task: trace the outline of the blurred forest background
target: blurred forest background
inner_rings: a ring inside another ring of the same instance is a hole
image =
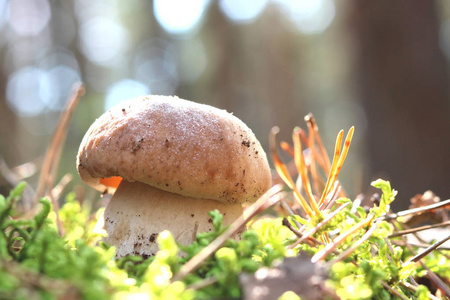
[[[267,152],[269,131],[274,124],[281,128],[281,139],[290,142],[293,126],[306,127],[302,117],[311,111],[317,119],[322,137],[329,152],[334,149],[334,140],[339,130],[356,126],[355,137],[340,179],[351,196],[368,190],[371,180],[380,177],[390,180],[393,187],[400,191],[395,207],[407,207],[410,197],[430,189],[444,199],[450,198],[450,96],[449,92],[450,26],[450,4],[445,1],[406,1],[372,0],[368,1],[298,0],[192,0],[128,1],[81,0],[63,1],[41,0],[0,0],[0,143],[1,169],[26,170],[13,168],[32,161],[38,170],[73,83],[83,81],[87,91],[78,106],[71,122],[59,174],[75,174],[72,187],[79,182],[75,166],[75,157],[83,135],[91,123],[109,107],[121,100],[144,94],[177,95],[182,98],[216,106],[232,112],[251,127]],[[23,174],[31,184],[36,185],[38,175],[31,170]],[[5,193],[11,186],[4,177],[0,176],[1,193]]]

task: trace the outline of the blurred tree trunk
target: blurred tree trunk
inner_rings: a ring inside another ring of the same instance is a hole
[[[355,0],[351,2],[349,13],[349,23],[356,49],[355,79],[359,90],[359,96],[364,106],[368,119],[367,139],[369,155],[370,175],[383,176],[391,181],[392,186],[399,191],[399,201],[393,205],[395,209],[406,207],[410,197],[429,189],[445,199],[450,196],[450,147],[449,78],[447,62],[439,47],[439,18],[435,2],[418,0],[410,1],[393,1],[385,0],[359,1]]]
[[[252,129],[261,142],[264,148],[268,150],[268,136],[272,126],[276,125],[283,129],[279,139],[290,140],[291,136],[291,131],[294,126],[302,123],[304,113],[297,110],[301,103],[296,94],[295,81],[296,77],[292,75],[298,73],[295,68],[295,60],[298,48],[295,34],[284,27],[283,22],[283,15],[276,9],[267,9],[263,16],[251,24],[238,26],[226,18],[220,10],[217,2],[212,2],[206,27],[215,35],[209,38],[210,43],[207,47],[214,50],[215,61],[210,78],[205,85],[211,88],[210,94],[214,96],[217,102],[212,104],[234,113]]]

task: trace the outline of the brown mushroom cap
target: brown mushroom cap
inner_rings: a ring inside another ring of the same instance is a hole
[[[229,203],[240,203],[248,201],[254,201],[271,186],[270,170],[265,152],[251,130],[240,120],[224,110],[174,97],[164,96],[142,96],[123,102],[105,113],[94,122],[84,137],[79,149],[77,160],[78,171],[82,179],[92,186],[101,189],[99,182],[100,178],[119,176],[131,182],[141,182],[157,188],[189,197],[211,199]]]

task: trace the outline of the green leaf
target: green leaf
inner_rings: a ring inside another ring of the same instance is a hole
[[[280,300],[301,300],[301,299],[298,295],[291,291],[288,291],[284,293],[277,299]]]
[[[412,262],[407,262],[403,263],[399,271],[398,272],[400,281],[404,280],[408,277],[410,276],[414,276],[416,271],[416,264]]]
[[[429,297],[430,293],[427,287],[423,285],[419,285],[418,287],[417,285],[417,290],[416,294],[417,300],[427,300],[431,298]]]
[[[22,195],[23,192],[26,186],[26,182],[20,182],[12,191],[11,189],[9,196],[5,199],[2,195],[2,199],[0,201],[0,227],[3,231],[6,227],[3,224],[7,217],[12,214],[12,211],[15,205]]]
[[[381,200],[384,205],[390,205],[395,199],[396,194],[397,196],[397,191],[391,188],[390,182],[380,179],[377,180],[372,182],[371,185],[382,190],[382,198]]]

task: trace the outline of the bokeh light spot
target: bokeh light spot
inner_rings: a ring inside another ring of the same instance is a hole
[[[79,69],[79,65],[77,60],[74,55],[69,49],[62,47],[55,47],[51,49],[48,49],[48,53],[45,57],[40,59],[39,62],[38,67],[44,70],[48,70],[59,65],[64,65],[78,71]]]
[[[67,66],[63,65],[58,65],[47,72],[47,75],[50,82],[50,96],[44,99],[50,100],[44,104],[51,110],[58,111],[63,110],[66,101],[70,95],[72,88],[74,84],[81,81],[80,76],[76,70]]]
[[[7,15],[7,9],[8,5],[7,0],[0,0],[0,31],[1,31],[6,23]],[[1,45],[1,41],[0,43]]]
[[[199,23],[206,8],[208,1],[204,0],[192,0],[188,1],[184,0],[154,0],[154,13],[157,20],[162,27],[170,34],[186,34],[195,28]]]
[[[236,23],[241,24],[247,24],[253,22],[264,10],[268,1],[266,0],[254,0],[250,1],[234,0],[221,0],[219,4],[221,9],[226,16],[231,20]]]
[[[102,66],[108,66],[113,64],[114,60],[124,53],[127,50],[129,37],[128,31],[120,24],[109,19],[100,17],[90,19],[83,24],[80,29],[81,49],[86,58],[92,62]]]
[[[202,41],[198,38],[197,38],[187,40],[182,44],[181,51],[179,51],[178,64],[179,73],[180,81],[187,83],[191,83],[197,80],[202,74],[205,70],[208,64],[206,50]]]
[[[47,0],[11,0],[9,3],[8,20],[11,27],[18,35],[27,36],[31,36],[38,35],[46,26],[50,18],[51,13],[50,6]]]
[[[10,76],[7,85],[6,93],[7,99],[7,103],[16,114],[21,117],[35,116],[43,112],[45,108],[45,103],[49,101],[49,91],[50,83],[44,71],[33,67],[26,67],[18,70]]]
[[[105,102],[104,109],[107,110],[125,100],[133,98],[137,96],[146,95],[150,94],[150,89],[145,85],[135,80],[129,79],[125,79],[115,83],[107,90]]]
[[[450,61],[450,20],[446,20],[441,23],[440,27],[439,38],[439,43],[442,50],[448,61]]]
[[[172,44],[162,39],[155,38],[146,42],[139,47],[136,55],[133,61],[134,69],[134,77],[139,81],[149,86],[153,94],[168,95],[172,95],[178,86],[178,77],[177,66],[176,51]]]
[[[317,34],[323,32],[332,22],[335,16],[335,6],[333,0],[273,0],[278,3],[283,11],[293,23],[300,32],[307,34]]]

